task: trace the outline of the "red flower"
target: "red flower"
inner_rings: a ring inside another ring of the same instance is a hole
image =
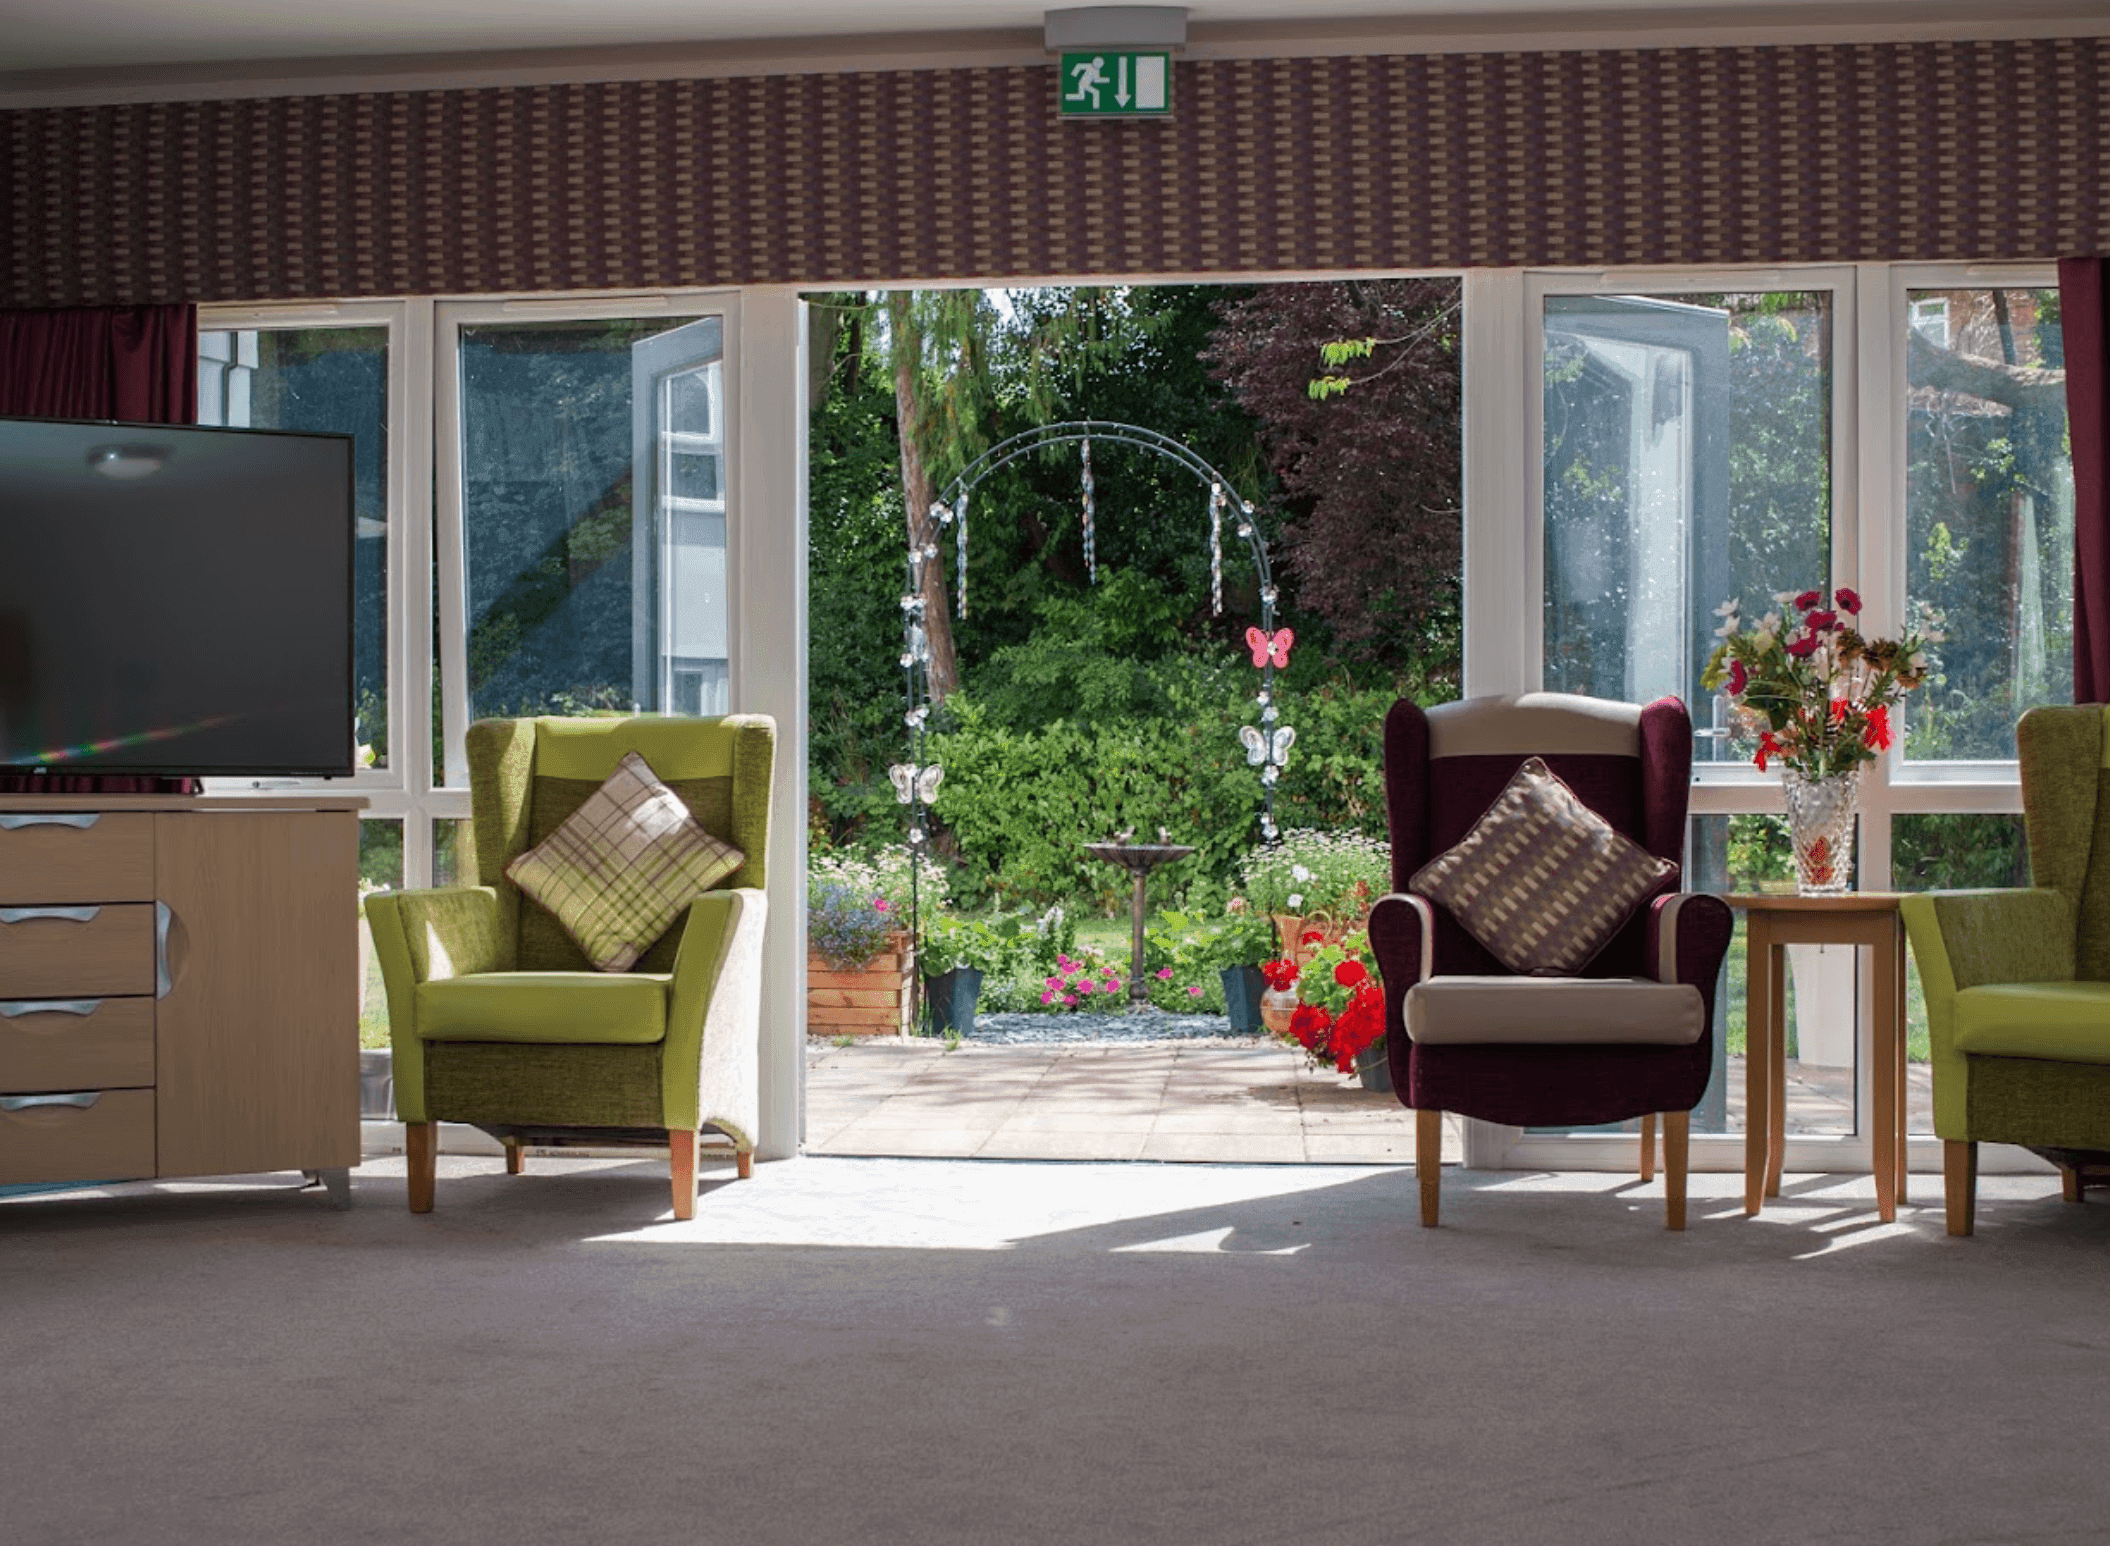
[[[1307,1050],[1316,1049],[1324,1041],[1333,1022],[1332,1017],[1323,1007],[1301,1003],[1293,1014],[1290,1026],[1290,1034]]]
[[[1318,930],[1307,930],[1300,937],[1300,943],[1309,944],[1325,944],[1325,936],[1323,932]]]
[[[1818,647],[1819,641],[1814,634],[1805,634],[1786,645],[1786,652],[1791,656],[1802,658],[1813,654]]]
[[[1845,718],[1847,713],[1847,705],[1844,699],[1830,699],[1829,704],[1829,717],[1832,723],[1837,724]]]
[[[1805,618],[1806,628],[1813,634],[1834,628],[1838,621],[1838,613],[1832,610],[1811,611]]]
[[[1299,974],[1299,966],[1289,959],[1279,959],[1263,963],[1260,969],[1269,988],[1275,991],[1287,991],[1295,982]]]
[[[1817,606],[1822,598],[1822,591],[1812,589],[1798,595],[1794,600],[1794,604],[1797,609],[1804,610]]]
[[[1892,744],[1892,730],[1886,706],[1876,705],[1867,712],[1868,743],[1877,750],[1887,750]]]
[[[1382,1039],[1384,1032],[1384,1010],[1382,993],[1375,983],[1367,982],[1355,991],[1348,1005],[1334,1023],[1328,1045],[1339,1071],[1345,1074],[1353,1071],[1357,1057]]]
[[[1762,771],[1767,769],[1769,756],[1780,753],[1782,748],[1774,734],[1770,730],[1761,734],[1759,746],[1755,759],[1756,766]]]
[[[1854,590],[1847,588],[1837,588],[1834,593],[1835,604],[1850,615],[1857,615],[1862,607],[1861,599]]]
[[[1728,690],[1732,695],[1739,696],[1744,692],[1748,684],[1748,673],[1743,662],[1739,660],[1732,662],[1730,673],[1727,682]]]
[[[1333,976],[1337,985],[1352,988],[1368,980],[1368,971],[1359,960],[1349,959],[1341,962],[1334,969]]]

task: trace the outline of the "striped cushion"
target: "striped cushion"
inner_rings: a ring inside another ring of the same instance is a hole
[[[743,864],[743,852],[706,832],[637,752],[628,752],[603,784],[542,843],[506,866],[507,876],[560,922],[596,968],[624,972],[652,946],[697,896],[717,885]]]
[[[1411,889],[1442,904],[1497,960],[1515,972],[1538,976],[1572,975],[1600,953],[1640,903],[1676,874],[1676,866],[1649,853],[1593,812],[1537,757],[1528,757],[1467,835],[1412,876]]]

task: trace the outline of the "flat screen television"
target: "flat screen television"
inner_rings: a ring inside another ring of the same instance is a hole
[[[0,773],[347,776],[353,769],[353,461],[350,435],[20,418],[0,420]]]

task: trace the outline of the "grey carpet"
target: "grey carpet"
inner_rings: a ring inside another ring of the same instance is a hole
[[[1696,1176],[1693,1228],[1681,1237],[1661,1230],[1660,1190],[1610,1176],[1448,1174],[1444,1229],[1419,1229],[1408,1170],[807,1159],[709,1179],[693,1224],[669,1221],[659,1169],[625,1162],[543,1161],[517,1179],[488,1161],[447,1159],[432,1216],[405,1212],[399,1168],[372,1161],[355,1175],[356,1209],[334,1214],[272,1177],[237,1185],[68,1194],[0,1204],[0,1538],[15,1546],[121,1542],[751,1543],[986,1542],[1956,1542],[2101,1543],[2110,1532],[2101,1454],[2110,1398],[2110,1204],[2064,1205],[2039,1178],[1988,1178],[1977,1238],[1949,1241],[1931,1207],[1877,1224],[1866,1179],[1791,1177],[1783,1202],[1746,1221],[1731,1176]]]

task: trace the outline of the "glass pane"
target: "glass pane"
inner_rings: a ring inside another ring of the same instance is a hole
[[[478,869],[472,845],[472,824],[468,819],[436,818],[432,821],[433,837],[433,885],[438,887],[476,884]]]
[[[676,654],[689,589],[710,579],[690,575],[674,520],[708,503],[716,517],[720,576],[723,568],[722,452],[716,440],[720,325],[715,319],[647,319],[465,324],[460,333],[461,427],[469,704],[472,717],[671,707],[664,658]],[[715,594],[722,615],[722,580]]]
[[[1916,760],[2013,758],[2015,721],[2026,707],[2072,699],[2073,487],[2057,291],[1983,288],[1909,292],[1906,506],[1909,600],[1935,608],[1947,637],[1939,646],[1940,669],[1905,704],[1905,755]]]
[[[198,423],[302,431],[348,432],[355,436],[354,653],[356,744],[375,766],[388,766],[387,681],[387,329],[358,327],[201,332],[199,339]]]
[[[2023,818],[2013,814],[1920,814],[1892,818],[1893,870],[1896,888],[1903,891],[2028,887],[2030,879]],[[1907,1113],[1910,1132],[1932,1132],[1932,1117],[1928,1030],[1924,993],[1915,959],[1907,970]]]
[[[1713,703],[1698,682],[1714,643],[1715,606],[1737,596],[1751,609],[1776,592],[1828,584],[1831,510],[1831,303],[1827,292],[1776,292],[1681,296],[1549,296],[1544,317],[1545,686],[1629,702],[1675,693],[1693,707],[1701,760],[1744,760],[1751,752],[1727,738],[1726,706]]]
[[[359,853],[360,899],[372,892],[399,889],[403,884],[403,826],[400,820],[368,817],[360,822]],[[360,1043],[362,1048],[376,1049],[389,1047],[389,1021],[385,990],[362,907],[359,912],[360,978]]]

